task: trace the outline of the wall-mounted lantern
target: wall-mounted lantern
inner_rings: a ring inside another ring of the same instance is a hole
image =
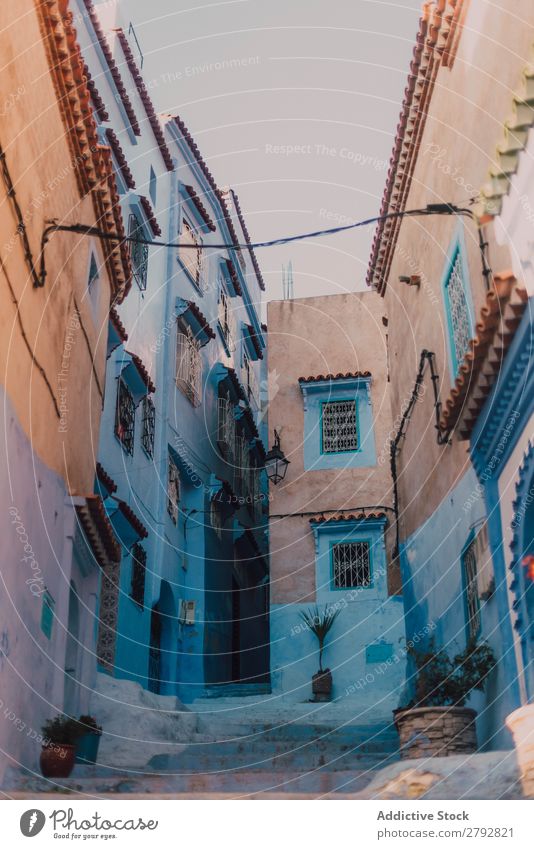
[[[290,461],[285,456],[280,445],[280,434],[274,429],[274,445],[267,454],[265,458],[265,469],[268,479],[275,485],[284,479]]]

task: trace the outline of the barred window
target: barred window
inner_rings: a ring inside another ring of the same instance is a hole
[[[235,317],[231,307],[230,300],[228,295],[220,283],[218,306],[218,321],[221,333],[223,337],[226,347],[229,352],[235,351],[236,345],[236,326]]]
[[[450,324],[452,355],[454,373],[453,377],[455,377],[459,367],[468,349],[471,332],[462,258],[458,248],[445,285],[446,300]]]
[[[473,639],[478,636],[480,629],[480,605],[478,591],[478,582],[476,552],[476,540],[473,540],[464,552],[462,560],[464,575],[464,584],[467,624],[468,637]]]
[[[128,242],[133,274],[138,285],[143,292],[147,287],[148,259],[148,245],[138,242]],[[145,238],[145,234],[143,226],[141,222],[135,213],[131,213],[129,219],[128,236],[132,239],[140,239]]]
[[[140,607],[144,606],[145,587],[146,575],[146,564],[147,556],[144,548],[140,544],[136,543],[132,548],[132,565],[131,588],[130,594],[132,598]]]
[[[143,399],[143,413],[141,439],[142,446],[148,456],[153,457],[155,440],[155,405],[151,398],[146,395]]]
[[[343,401],[325,402],[322,406],[322,453],[333,453],[353,451],[358,450],[359,446],[356,399]]]
[[[178,517],[178,508],[180,496],[180,481],[178,468],[172,458],[169,456],[168,467],[168,478],[167,501],[167,510],[171,519],[176,526]]]
[[[184,244],[191,247],[184,247],[180,249],[180,260],[187,271],[196,287],[201,291],[205,288],[203,274],[203,264],[202,241],[188,221],[184,218],[182,224],[182,232],[179,240]]]
[[[115,421],[115,434],[120,441],[124,449],[128,454],[133,455],[134,450],[135,410],[135,403],[132,395],[122,378],[119,378],[118,382],[117,399]]]
[[[247,399],[249,403],[253,403],[257,407],[259,407],[259,389],[252,361],[251,360],[245,351],[243,353],[242,378],[247,394]]]
[[[222,455],[227,461],[231,461],[234,457],[235,445],[235,427],[234,406],[231,400],[228,396],[223,396],[218,398],[218,420],[217,441],[219,449]]]
[[[370,542],[358,541],[360,542],[341,543],[335,544],[332,549],[334,582],[335,588],[367,587],[371,586]]]
[[[200,405],[202,396],[202,362],[199,342],[194,337],[189,327],[184,327],[179,322],[177,336],[176,363],[176,384],[195,407]]]

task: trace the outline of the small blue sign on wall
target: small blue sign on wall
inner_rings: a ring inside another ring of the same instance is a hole
[[[376,643],[378,644],[373,644],[366,647],[366,662],[367,664],[384,662],[390,659],[393,654],[393,645],[388,643]]]
[[[51,638],[54,614],[54,609],[55,603],[53,598],[49,592],[45,590],[42,596],[42,604],[41,627],[42,631],[49,640]]]

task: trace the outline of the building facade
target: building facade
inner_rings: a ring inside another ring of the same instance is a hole
[[[480,743],[490,749],[512,744],[503,720],[526,697],[523,668],[528,628],[526,578],[518,563],[531,544],[513,530],[515,512],[528,490],[532,405],[531,374],[527,356],[531,327],[529,264],[523,211],[516,195],[509,203],[515,221],[495,222],[502,198],[511,188],[532,119],[532,78],[527,61],[534,31],[523,23],[531,18],[528,2],[513,7],[519,17],[475,1],[425,4],[413,57],[382,206],[382,214],[432,207],[429,216],[391,218],[377,226],[367,280],[382,296],[390,320],[389,345],[393,418],[403,412],[416,386],[419,396],[408,421],[397,431],[393,447],[398,497],[402,580],[408,637],[430,621],[436,622],[435,641],[453,655],[470,641],[487,640],[498,659],[484,695],[474,695]],[[450,203],[460,211],[451,214]]]
[[[100,103],[99,134],[109,144],[120,190],[122,211],[131,239],[177,244],[173,248],[130,242],[133,282],[129,298],[111,313],[105,401],[98,455],[98,487],[121,547],[121,561],[101,585],[97,657],[100,672],[136,682],[157,694],[178,696],[186,702],[210,689],[238,683],[268,684],[268,629],[265,586],[268,581],[265,486],[260,477],[264,453],[260,389],[265,367],[265,340],[260,317],[263,282],[237,198],[231,190],[220,191],[186,126],[177,115],[158,120],[140,71],[142,55],[130,21],[122,21],[118,4],[95,4],[79,1],[79,36],[91,79],[95,110]]]
[[[59,712],[86,713],[95,679],[94,637],[100,564],[118,557],[117,543],[94,487],[94,447],[98,442],[105,381],[107,322],[111,301],[120,302],[129,288],[130,260],[115,242],[61,230],[61,226],[80,221],[105,233],[121,232],[120,210],[109,150],[101,145],[90,105],[82,58],[65,2],[2,4],[0,45],[6,64],[2,77],[0,213],[3,242],[0,253],[2,399],[4,430],[1,455],[3,532],[1,542],[0,750],[0,774],[7,764],[37,767],[43,721]],[[42,236],[52,219],[60,226],[45,243]]]
[[[390,718],[392,709],[397,707],[405,675],[404,614],[395,554],[395,524],[388,445],[392,426],[386,346],[387,330],[381,298],[375,293],[348,293],[339,295],[272,302],[268,305],[269,351],[269,428],[279,431],[282,450],[290,462],[284,480],[270,488],[271,623],[271,663],[273,691],[289,700],[303,702],[311,699],[311,680],[318,668],[317,640],[300,616],[309,609],[339,611],[327,641],[324,664],[333,672],[333,701],[353,699],[362,724],[377,716]]]

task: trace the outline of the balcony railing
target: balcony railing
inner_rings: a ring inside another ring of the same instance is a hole
[[[201,353],[197,342],[192,337],[185,333],[178,332],[177,337],[176,368],[176,384],[194,406],[200,405],[202,396],[202,364]]]

